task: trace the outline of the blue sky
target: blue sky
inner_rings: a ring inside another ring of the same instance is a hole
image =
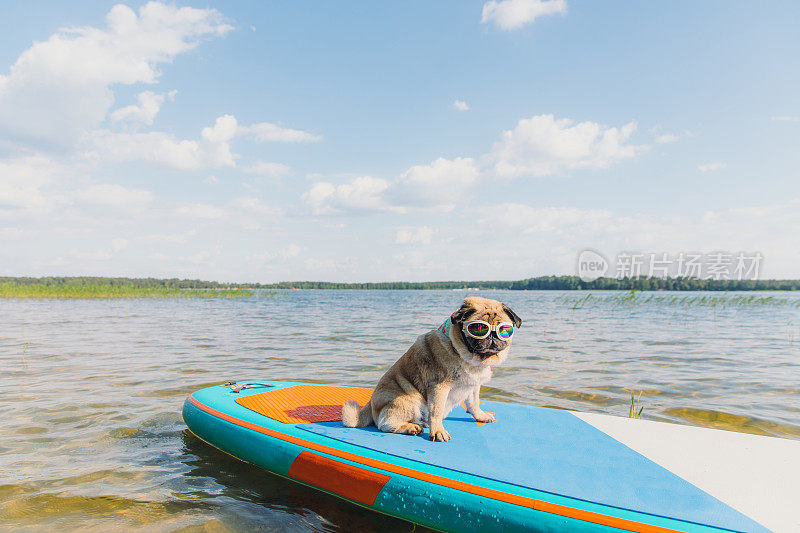
[[[652,2],[635,4],[565,0],[498,0],[424,3],[322,2],[123,4],[96,2],[8,4],[0,37],[0,275],[127,275],[267,282],[292,279],[357,280],[515,279],[534,275],[574,273],[577,253],[591,247],[611,257],[619,252],[758,251],[765,255],[762,277],[799,277],[800,139],[800,6],[792,2]]]

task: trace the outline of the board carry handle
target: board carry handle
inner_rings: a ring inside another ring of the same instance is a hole
[[[221,386],[229,387],[233,393],[238,393],[243,390],[260,387],[274,387],[274,385],[272,384],[260,382],[250,382],[238,383],[235,381],[228,381]]]

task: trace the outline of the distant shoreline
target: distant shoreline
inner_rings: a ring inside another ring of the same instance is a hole
[[[302,289],[311,290],[522,290],[606,291],[611,290],[644,291],[800,291],[800,280],[706,280],[694,278],[660,278],[648,277],[626,278],[600,278],[586,282],[575,276],[541,276],[514,281],[456,281],[348,283],[308,281],[269,283],[223,283],[211,281],[182,279],[83,277],[0,277],[0,298],[219,298],[238,298],[258,295],[265,295],[265,291]]]

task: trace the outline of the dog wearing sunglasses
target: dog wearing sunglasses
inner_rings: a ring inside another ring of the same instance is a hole
[[[469,413],[479,422],[495,422],[494,415],[481,410],[479,397],[480,387],[492,377],[491,367],[502,363],[507,357],[515,329],[521,326],[522,321],[510,308],[498,301],[480,297],[467,297],[459,308],[438,328],[421,335],[399,360],[380,378],[368,403],[363,408],[351,399],[342,406],[342,423],[348,427],[359,427],[374,424],[382,431],[414,435],[422,434],[424,427],[429,427],[429,439],[435,441],[448,441],[451,437],[444,427],[443,420],[454,406],[464,402]]]

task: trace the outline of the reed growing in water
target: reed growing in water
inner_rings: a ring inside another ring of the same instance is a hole
[[[0,298],[26,298],[43,299],[47,298],[62,299],[103,299],[126,298],[243,298],[255,296],[272,296],[274,292],[261,291],[231,288],[227,289],[186,289],[175,287],[157,286],[153,287],[137,286],[133,284],[105,284],[101,283],[89,284],[68,283],[56,284],[26,284],[11,282],[0,282]]]
[[[590,292],[584,296],[566,295],[559,297],[559,301],[570,305],[575,309],[591,305],[609,305],[615,307],[653,305],[687,307],[733,308],[761,306],[777,306],[800,307],[800,298],[758,294],[709,293],[699,294],[665,293],[651,292],[643,293],[632,290],[627,292],[598,295]]]

